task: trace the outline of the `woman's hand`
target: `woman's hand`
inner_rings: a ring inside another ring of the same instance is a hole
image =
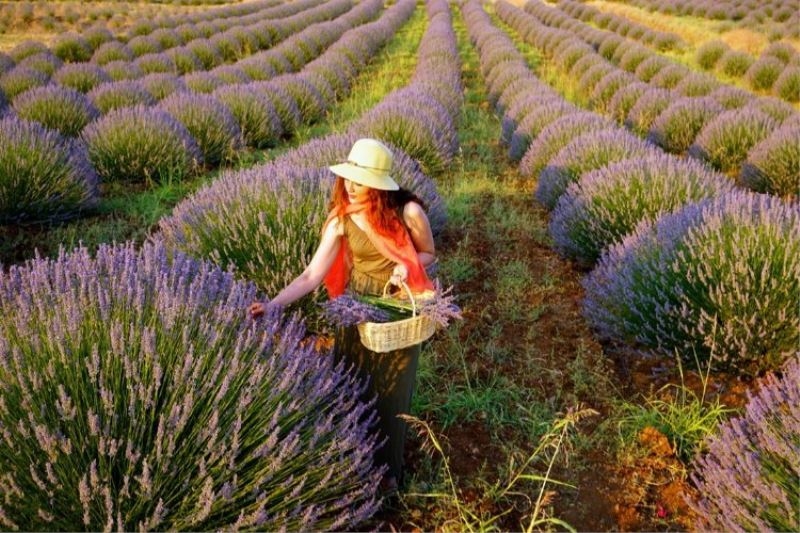
[[[399,287],[407,280],[408,276],[408,269],[404,264],[398,263],[394,268],[391,276],[389,281],[394,285]]]
[[[248,308],[248,313],[252,319],[256,319],[266,314],[271,314],[272,311],[281,307],[280,305],[275,303],[269,302],[253,302]]]

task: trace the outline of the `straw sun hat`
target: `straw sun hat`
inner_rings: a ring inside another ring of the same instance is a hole
[[[347,162],[328,167],[333,173],[346,179],[362,185],[381,190],[398,190],[399,186],[390,175],[394,156],[389,148],[377,140],[365,138],[357,140],[354,144],[347,158]]]

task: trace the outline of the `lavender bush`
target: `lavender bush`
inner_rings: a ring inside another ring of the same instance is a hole
[[[242,134],[234,116],[231,112],[220,100],[208,95],[185,93],[175,93],[160,102],[159,107],[179,121],[190,133],[197,142],[202,154],[204,162],[209,165],[216,165],[222,162],[230,161],[242,146]]]
[[[800,198],[800,149],[800,145],[797,141],[800,136],[800,121],[795,121],[783,125],[764,140],[757,144],[748,154],[746,161],[742,166],[740,178],[743,184],[755,191],[774,194],[785,197]]]
[[[613,127],[613,122],[607,118],[590,112],[577,112],[557,119],[544,128],[541,132],[533,141],[520,162],[519,169],[522,176],[533,177],[538,176],[539,172],[546,166],[552,157],[577,135]]]
[[[47,74],[31,68],[22,66],[17,66],[4,74],[0,75],[0,88],[9,100],[13,100],[18,95],[32,88],[42,86],[48,83],[49,77]]]
[[[718,40],[706,41],[698,48],[695,54],[695,60],[700,67],[704,70],[710,70],[714,69],[716,65],[721,58],[730,48],[724,41]]]
[[[777,125],[769,115],[752,108],[727,111],[714,118],[701,130],[688,152],[693,156],[708,162],[716,169],[724,173],[738,172],[740,166],[747,156],[750,149],[776,129]]]
[[[776,80],[773,86],[773,91],[775,95],[789,102],[797,103],[800,99],[800,67],[790,67],[785,68]]]
[[[275,144],[282,134],[281,121],[274,106],[270,100],[260,92],[245,85],[230,85],[216,90],[212,95],[228,108],[234,117],[241,131],[244,142],[249,146],[256,148],[264,148]]]
[[[743,77],[755,60],[750,55],[745,52],[734,50],[729,50],[720,58],[718,68],[725,74],[734,78]]]
[[[38,530],[216,530],[220,529],[299,530],[351,529],[378,509],[376,490],[382,473],[372,465],[376,439],[370,432],[374,417],[358,399],[364,388],[328,355],[315,352],[299,321],[272,316],[255,323],[245,318],[245,307],[256,298],[255,288],[212,266],[166,250],[162,245],[145,245],[140,252],[131,245],[101,246],[95,257],[83,248],[53,260],[35,259],[0,276],[0,352],[7,363],[0,368],[3,479],[0,488],[4,495],[2,527]]]
[[[644,82],[648,82],[664,68],[671,65],[670,61],[659,55],[653,55],[639,64],[634,73],[635,77]]]
[[[169,56],[174,63],[178,75],[185,75],[202,69],[202,63],[195,53],[189,49],[183,46],[178,46],[180,47],[171,48],[165,51],[164,53]]]
[[[621,160],[641,157],[650,152],[655,152],[655,147],[624,131],[616,128],[579,135],[563,147],[549,162],[539,175],[535,196],[537,200],[549,210],[553,209],[561,196],[570,184],[577,181],[583,174]]]
[[[48,128],[58,131],[64,135],[71,137],[77,136],[88,123],[97,117],[99,113],[86,96],[73,89],[54,85],[48,85],[29,90],[16,98],[13,103],[13,108],[19,118],[39,123]]]
[[[625,120],[625,125],[634,132],[641,136],[647,135],[653,122],[675,99],[675,95],[669,90],[657,88],[653,88],[645,90],[632,106]]]
[[[609,110],[608,107],[610,102],[617,93],[625,87],[629,87],[636,82],[636,78],[629,73],[615,69],[603,77],[593,88],[590,102],[593,109],[600,113],[607,114]]]
[[[105,65],[114,61],[132,61],[135,57],[132,51],[124,44],[118,41],[111,41],[102,44],[95,50],[90,61],[98,65]]]
[[[674,101],[654,120],[647,136],[648,140],[660,146],[666,151],[677,154],[685,152],[691,145],[704,126],[723,111],[723,107],[710,97],[701,98],[685,97]]]
[[[633,82],[619,88],[610,99],[607,106],[607,112],[618,124],[623,124],[632,108],[638,100],[649,88],[648,84],[641,82]]]
[[[250,86],[266,97],[270,99],[281,121],[281,130],[286,134],[293,134],[302,123],[302,116],[299,108],[295,100],[288,92],[285,88],[266,82],[256,82],[250,85]]]
[[[83,36],[72,33],[67,33],[57,37],[51,48],[52,52],[64,62],[75,63],[85,62],[90,60],[93,54],[93,49],[89,43]]]
[[[724,109],[729,110],[741,108],[748,104],[753,98],[752,93],[736,87],[728,86],[723,86],[709,93],[709,96],[718,102]]]
[[[126,43],[127,48],[131,51],[135,58],[148,54],[163,52],[163,48],[158,41],[148,35],[141,35],[139,36],[135,36]]]
[[[64,64],[63,61],[50,52],[47,52],[29,56],[17,63],[17,67],[23,67],[32,69],[40,72],[50,77]]]
[[[165,53],[153,53],[143,55],[135,59],[133,63],[144,75],[155,73],[177,73],[177,67],[171,56]]]
[[[767,90],[771,89],[778,77],[784,69],[784,64],[776,58],[767,56],[757,60],[750,66],[745,74],[751,88],[755,90]]]
[[[560,97],[548,99],[543,99],[538,106],[530,110],[520,122],[511,135],[509,144],[508,157],[513,163],[521,160],[529,148],[531,143],[541,132],[545,128],[554,121],[564,116],[578,112],[577,108]]]
[[[327,168],[306,168],[294,165],[275,163],[252,168],[245,171],[225,173],[208,186],[201,189],[176,206],[171,216],[159,221],[160,236],[168,246],[199,258],[210,259],[223,268],[234,267],[238,275],[254,282],[268,295],[274,296],[305,269],[319,241],[319,233],[327,214],[327,204],[333,179]],[[318,291],[296,305],[310,318],[316,313],[324,291]]]
[[[708,201],[689,205],[676,213],[664,215],[652,224],[642,224],[622,241],[608,249],[585,281],[586,295],[583,313],[601,337],[638,342],[667,354],[678,353],[689,361],[696,355],[716,367],[743,374],[753,374],[778,367],[800,342],[800,313],[797,306],[800,296],[800,211],[799,207],[772,196],[736,191]]]
[[[97,203],[98,189],[98,180],[80,145],[64,138],[55,131],[48,130],[38,124],[11,116],[0,120],[0,224],[51,221],[69,218],[93,207]]]
[[[42,53],[46,53],[50,51],[48,49],[42,42],[27,39],[20,42],[11,49],[8,53],[11,58],[17,63],[18,63],[28,57]]]
[[[747,107],[753,108],[765,113],[771,117],[778,123],[782,124],[789,119],[798,116],[798,112],[792,105],[785,101],[777,98],[768,97],[763,97],[755,98],[749,102]]]
[[[663,153],[651,152],[647,156],[614,163],[583,175],[579,181],[572,183],[558,201],[551,216],[550,229],[555,248],[561,255],[577,261],[582,266],[593,266],[604,248],[620,240],[644,220],[653,220],[690,202],[718,195],[733,189],[733,184],[725,177],[708,171],[701,163],[691,160],[682,160]]]
[[[779,60],[785,65],[789,64],[798,54],[795,48],[787,42],[773,42],[763,50],[760,57],[773,57]]]
[[[151,183],[178,180],[195,172],[202,160],[202,155],[196,142],[184,126],[162,110],[139,106],[112,111],[87,126],[81,134],[88,147],[89,158],[100,176],[105,180],[125,180]]]
[[[675,92],[685,96],[693,97],[706,96],[714,90],[720,87],[719,82],[713,77],[709,75],[698,73],[691,73],[683,78],[674,88]]]
[[[140,105],[150,106],[156,103],[155,98],[145,88],[139,81],[115,81],[113,82],[103,83],[88,93],[88,97],[99,111],[104,114],[116,109]]]
[[[800,529],[798,482],[800,478],[800,468],[797,460],[800,444],[800,358],[793,356],[787,361],[779,374],[769,374],[755,393],[748,391],[748,401],[743,414],[724,422],[707,441],[708,452],[697,457],[694,461],[691,478],[701,498],[691,506],[698,516],[697,530],[702,531],[796,531]]]
[[[155,99],[159,101],[174,93],[188,90],[182,78],[170,73],[154,73],[143,77],[140,81],[142,85]]]
[[[62,86],[74,89],[82,93],[87,93],[96,87],[103,83],[112,81],[110,76],[99,66],[89,63],[78,63],[74,64],[66,64],[53,74],[53,81]]]
[[[144,76],[144,72],[138,66],[136,63],[127,61],[113,61],[103,66],[103,69],[110,78],[114,81],[136,80]]]
[[[678,85],[689,73],[688,69],[682,65],[672,64],[663,68],[655,75],[650,79],[649,83],[656,87],[667,89],[671,89]]]

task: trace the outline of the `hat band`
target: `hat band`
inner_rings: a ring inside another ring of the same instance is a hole
[[[388,169],[363,165],[349,159],[348,158],[347,163],[363,169],[373,170],[388,173],[392,169]]]

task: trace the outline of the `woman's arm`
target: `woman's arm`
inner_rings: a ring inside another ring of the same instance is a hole
[[[423,208],[417,202],[408,202],[403,209],[403,218],[415,248],[419,256],[421,264],[426,267],[436,261],[434,241],[429,221]]]
[[[330,269],[338,253],[341,242],[342,229],[338,219],[333,219],[324,229],[320,243],[314,255],[305,270],[271,300],[268,305],[286,306],[301,298],[315,289],[319,286]],[[260,302],[255,302],[249,308],[251,316],[255,318],[263,314],[266,306]]]

